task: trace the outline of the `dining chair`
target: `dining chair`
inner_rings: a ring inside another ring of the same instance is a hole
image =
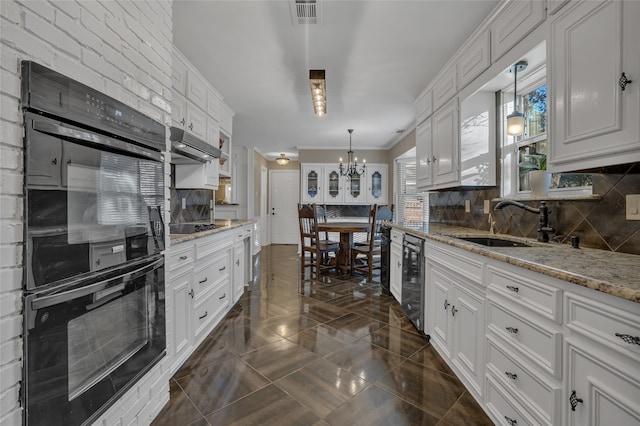
[[[316,219],[318,224],[327,223],[327,210],[325,204],[314,204],[316,215]],[[339,244],[339,241],[331,239],[328,231],[319,231],[320,244]],[[323,261],[328,261],[329,256],[329,252],[325,252],[323,255]]]
[[[375,256],[380,254],[380,245],[376,245],[374,235],[375,237],[376,215],[378,210],[377,205],[373,205],[370,211],[369,218],[369,230],[367,234],[367,242],[355,243],[351,249],[351,257],[350,261],[351,267],[351,272],[359,272],[366,273],[368,277],[368,281],[371,281],[373,270],[380,267],[379,262],[375,262]]]
[[[318,222],[316,213],[316,209],[314,205],[304,205],[298,204],[298,213],[301,242],[301,275],[304,275],[305,269],[310,266],[312,277],[315,269],[316,278],[323,270],[337,269],[337,264],[335,257],[331,258],[328,253],[337,253],[339,250],[339,243],[329,243],[321,242],[318,230]]]

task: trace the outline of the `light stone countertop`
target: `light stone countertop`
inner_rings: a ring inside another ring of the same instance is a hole
[[[489,232],[460,227],[430,224],[428,231],[421,231],[394,224],[389,225],[395,228],[419,236],[446,244],[530,270],[635,302],[640,304],[640,255],[627,254],[587,248],[573,249],[568,244],[550,243],[541,243],[531,239],[499,234],[494,237],[530,244],[533,247],[489,247],[461,240],[455,237],[490,237]]]
[[[214,223],[216,224],[216,228],[191,234],[170,234],[170,242],[172,246],[181,243],[197,239],[203,237],[216,234],[257,222],[257,219],[233,219],[229,220],[223,219],[216,219]]]

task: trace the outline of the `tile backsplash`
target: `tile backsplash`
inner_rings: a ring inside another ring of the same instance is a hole
[[[627,194],[640,193],[640,162],[605,169],[602,173],[593,174],[593,194],[602,198],[590,200],[550,200],[546,202],[550,210],[549,223],[557,232],[556,236],[560,242],[569,242],[571,236],[579,236],[582,246],[632,254],[640,254],[640,221],[626,221],[625,207]],[[461,226],[481,230],[489,230],[488,214],[484,214],[484,200],[492,200],[500,196],[500,188],[461,189],[431,193],[429,198],[430,206],[430,222]],[[516,207],[506,207],[498,211],[492,211],[495,222],[494,228],[496,233],[533,238],[537,237],[538,215]],[[465,200],[469,200],[471,205],[471,213],[465,213]],[[539,207],[539,201],[522,201],[534,207]],[[491,209],[495,206],[496,202],[491,202]]]
[[[170,188],[170,214],[171,218],[170,223],[177,223],[210,220],[209,216],[210,204],[213,199],[213,191],[201,189],[180,189]],[[182,201],[184,198],[185,208],[182,208]]]

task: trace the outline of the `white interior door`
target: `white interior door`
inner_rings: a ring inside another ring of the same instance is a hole
[[[299,171],[293,170],[271,170],[269,176],[270,188],[269,192],[270,198],[268,213],[271,220],[271,244],[297,244],[299,241],[299,228],[297,214],[297,209],[298,197],[300,192],[299,187],[300,178]]]
[[[262,245],[269,245],[267,222],[267,187],[267,176],[268,178],[267,168],[261,165],[260,198],[260,228]]]

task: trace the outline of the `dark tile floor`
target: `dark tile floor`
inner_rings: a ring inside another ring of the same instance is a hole
[[[259,259],[260,271],[254,284],[171,380],[171,400],[154,421],[154,425],[426,425],[489,425],[493,424],[453,373],[424,337],[417,334],[394,299],[382,293],[378,280],[371,283],[360,277],[344,280],[328,275],[315,280],[300,277],[296,246],[272,246],[263,248]]]

